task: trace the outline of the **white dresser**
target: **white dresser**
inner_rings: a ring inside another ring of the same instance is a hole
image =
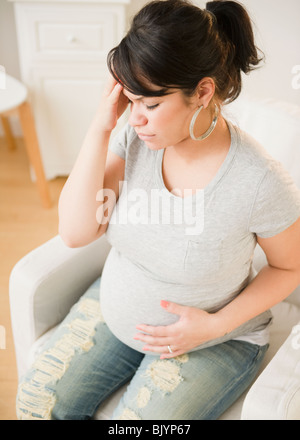
[[[22,79],[29,89],[36,125],[46,177],[50,179],[60,175],[68,175],[72,168],[86,132],[99,102],[102,90],[107,74],[106,59],[108,51],[120,41],[126,30],[126,9],[131,0],[31,0],[9,0],[14,2],[19,51],[20,64]]]

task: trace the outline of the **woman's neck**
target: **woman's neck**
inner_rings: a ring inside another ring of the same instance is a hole
[[[187,164],[200,160],[209,156],[213,156],[221,154],[226,154],[230,148],[231,140],[230,132],[227,124],[224,118],[220,114],[218,120],[218,121],[214,130],[209,137],[201,141],[193,141],[190,137],[175,145],[167,148],[169,155],[171,152],[173,156]]]

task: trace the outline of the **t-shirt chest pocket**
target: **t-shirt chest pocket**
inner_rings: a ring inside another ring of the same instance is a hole
[[[198,277],[202,279],[209,278],[215,274],[215,272],[219,270],[220,266],[220,257],[221,241],[211,240],[188,240],[184,259],[184,271],[194,277]]]

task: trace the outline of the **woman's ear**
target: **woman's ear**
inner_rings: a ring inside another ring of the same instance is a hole
[[[200,106],[201,104],[206,109],[209,105],[215,93],[215,83],[213,79],[209,77],[205,77],[199,82],[197,87],[196,90],[196,97]]]

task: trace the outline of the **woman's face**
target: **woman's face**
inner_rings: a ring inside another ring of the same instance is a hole
[[[127,96],[131,103],[131,111],[129,120],[129,124],[133,127],[138,135],[146,144],[152,150],[157,150],[171,146],[177,145],[189,139],[189,128],[190,122],[197,106],[193,102],[193,97],[189,100],[183,95],[182,91],[176,89],[170,90],[170,94],[160,97],[147,97],[135,95],[124,89],[123,94]]]

